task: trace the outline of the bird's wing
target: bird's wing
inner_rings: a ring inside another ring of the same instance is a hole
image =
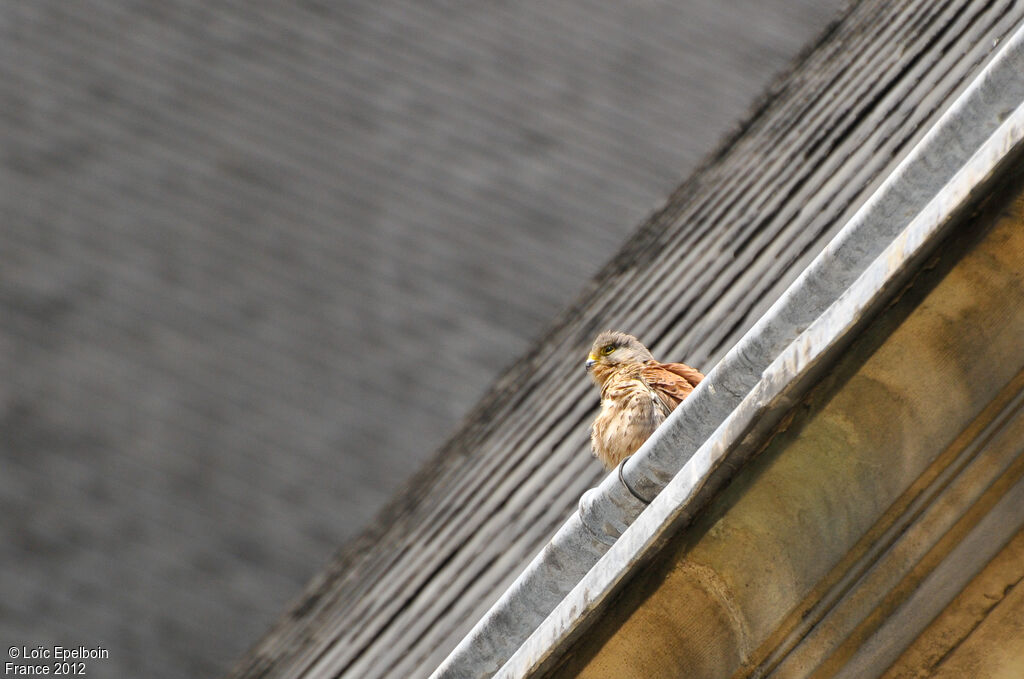
[[[666,363],[659,366],[685,379],[695,387],[703,380],[704,376],[700,371],[685,364],[679,363]]]
[[[660,364],[650,361],[641,371],[642,378],[647,385],[655,391],[670,411],[674,408],[693,391],[694,387],[703,379],[703,375],[695,369],[684,364],[676,363]]]

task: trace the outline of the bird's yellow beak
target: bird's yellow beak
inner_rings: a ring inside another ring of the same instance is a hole
[[[585,369],[589,372],[590,370],[597,361],[597,357],[593,354],[589,354],[587,359],[585,363]]]

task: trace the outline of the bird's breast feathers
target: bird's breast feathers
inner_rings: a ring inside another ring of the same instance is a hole
[[[613,467],[637,449],[664,420],[670,410],[659,396],[642,380],[638,377],[616,380],[606,385],[602,393],[601,410],[592,427],[592,443],[595,454],[608,468]]]

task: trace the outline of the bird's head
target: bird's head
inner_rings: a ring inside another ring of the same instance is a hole
[[[636,337],[622,332],[612,331],[606,331],[599,334],[595,340],[585,364],[586,369],[598,384],[602,385],[613,372],[625,365],[641,364],[654,359],[651,353]]]

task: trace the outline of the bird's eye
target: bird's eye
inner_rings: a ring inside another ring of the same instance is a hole
[[[609,355],[615,351],[617,347],[614,345],[609,345],[602,348],[601,353],[603,355]]]

